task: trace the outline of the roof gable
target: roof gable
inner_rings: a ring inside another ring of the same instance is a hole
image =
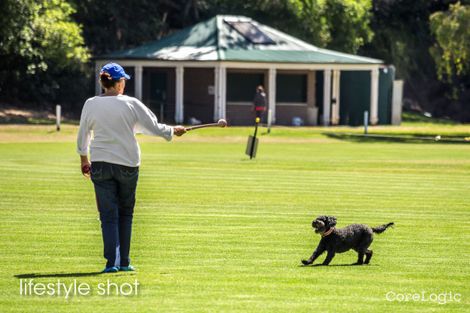
[[[219,15],[208,20],[174,33],[160,40],[150,42],[135,48],[118,51],[103,56],[98,59],[140,59],[186,61],[234,61],[259,62],[316,63],[381,64],[381,60],[373,59],[319,48],[273,28],[256,22],[250,18],[242,16]]]

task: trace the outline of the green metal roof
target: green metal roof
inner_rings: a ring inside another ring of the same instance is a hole
[[[219,15],[208,20],[174,33],[160,40],[150,42],[135,48],[118,51],[100,57],[96,59],[122,59],[192,61],[228,61],[251,62],[288,63],[349,64],[382,64],[384,61],[319,48],[282,32],[243,16],[235,16]],[[271,39],[268,44],[264,43],[256,43],[265,38]],[[244,27],[237,28],[233,27],[237,23]]]
[[[307,51],[285,50],[252,50],[248,51],[241,49],[229,49],[223,52],[224,56],[224,60],[236,61],[259,62],[259,61],[277,63],[298,63],[333,64],[383,63],[381,61],[375,60],[371,62],[367,62],[363,60],[359,60],[356,58],[352,58],[347,55],[330,53],[326,51]]]

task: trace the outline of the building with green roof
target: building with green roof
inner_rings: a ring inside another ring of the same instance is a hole
[[[255,88],[259,85],[265,86],[268,109],[265,118],[267,123],[290,125],[294,118],[306,125],[330,125],[345,124],[356,125],[362,123],[363,112],[368,110],[371,124],[390,124],[393,116],[402,112],[392,112],[392,99],[394,68],[387,66],[380,60],[319,48],[282,32],[243,16],[218,15],[208,20],[174,33],[164,38],[130,49],[115,52],[95,58],[96,70],[106,63],[112,61],[120,63],[132,77],[135,83],[127,85],[127,93],[140,99],[152,109],[162,121],[180,123],[198,120],[202,122],[210,122],[224,117],[232,125],[245,125],[253,123],[254,115],[252,111]],[[98,81],[96,92],[100,92]],[[402,107],[397,105],[395,111]]]

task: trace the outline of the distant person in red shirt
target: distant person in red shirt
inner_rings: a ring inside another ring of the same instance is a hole
[[[254,97],[253,104],[254,102],[254,110],[257,118],[261,118],[266,110],[266,94],[264,90],[263,86],[259,85],[256,89],[256,93]]]

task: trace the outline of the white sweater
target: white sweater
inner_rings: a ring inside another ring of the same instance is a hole
[[[135,133],[143,133],[149,135],[160,136],[169,141],[173,136],[173,128],[164,124],[159,124],[157,119],[153,112],[137,99],[135,98],[123,95],[116,96],[96,96],[89,99],[85,102],[82,111],[77,141],[77,152],[81,155],[87,155],[89,146],[90,148],[91,162],[100,161],[127,166],[135,167],[140,165],[140,148],[135,137]],[[90,135],[93,130],[93,140]]]

